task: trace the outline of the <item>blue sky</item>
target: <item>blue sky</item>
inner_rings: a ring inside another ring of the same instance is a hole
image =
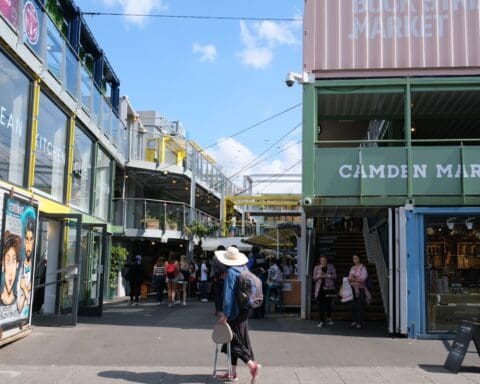
[[[156,110],[168,119],[182,121],[189,137],[208,149],[228,175],[233,174],[247,166],[279,139],[287,135],[262,157],[269,157],[255,167],[246,169],[240,174],[265,173],[283,173],[296,164],[289,172],[299,174],[301,128],[294,129],[301,121],[301,107],[232,139],[223,140],[232,134],[301,102],[302,96],[300,85],[290,88],[285,86],[284,80],[288,71],[300,72],[302,67],[302,23],[196,20],[99,16],[86,17],[87,22],[121,81],[121,95],[127,95],[136,110]],[[91,11],[158,14],[294,18],[301,18],[303,14],[303,0],[244,0],[240,1],[206,0],[76,0],[77,5],[84,11]],[[284,186],[274,185],[259,186],[257,192],[299,192],[301,186]],[[242,178],[237,178],[237,183],[242,184]],[[217,146],[209,147],[220,140]]]

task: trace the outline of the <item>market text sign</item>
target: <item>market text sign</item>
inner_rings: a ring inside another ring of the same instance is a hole
[[[420,75],[429,70],[438,70],[438,74],[466,74],[480,66],[480,56],[477,45],[480,38],[480,0],[305,0],[305,31],[304,60],[307,72],[317,73],[317,77],[345,76],[349,77],[364,76],[367,69],[369,76],[404,75]]]
[[[409,167],[407,161],[407,150],[403,148],[380,148],[325,148],[316,150],[315,165],[315,196],[406,196],[408,191]],[[412,189],[414,195],[423,196],[461,195],[462,191],[467,195],[480,195],[480,160],[477,155],[480,151],[480,147],[452,147],[413,147],[411,168],[412,176]]]

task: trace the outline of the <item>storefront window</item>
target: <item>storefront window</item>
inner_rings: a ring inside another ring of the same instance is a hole
[[[27,77],[0,52],[0,179],[5,180],[18,185],[24,185],[26,149],[26,139],[27,135],[31,82]]]
[[[67,115],[43,93],[41,93],[37,135],[36,140],[36,152],[35,169],[34,188],[51,195],[51,197],[58,201],[63,201],[65,182],[66,156],[66,144],[68,121]]]
[[[74,141],[74,155],[72,177],[72,188],[71,203],[85,212],[89,212],[90,208],[90,201],[92,177],[93,143],[91,139],[84,133],[80,127],[76,126]]]
[[[426,244],[425,254],[426,266],[426,278],[427,326],[428,332],[451,332],[456,331],[461,320],[480,321],[480,216],[465,216],[461,215],[449,216],[432,216],[425,216]]]
[[[95,183],[96,187],[95,200],[95,215],[100,218],[107,221],[109,212],[109,207],[111,199],[111,160],[103,150],[99,148],[97,158],[95,170]]]

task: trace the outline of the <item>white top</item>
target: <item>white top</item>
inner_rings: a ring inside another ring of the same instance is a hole
[[[206,264],[207,263],[202,263],[201,266],[201,272],[200,281],[207,281],[208,279],[208,268]]]

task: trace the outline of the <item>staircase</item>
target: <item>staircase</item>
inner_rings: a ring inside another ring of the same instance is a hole
[[[352,255],[357,253],[366,267],[373,284],[371,304],[365,307],[365,321],[378,321],[385,320],[386,317],[375,264],[368,264],[364,240],[363,236],[361,232],[326,232],[317,234],[315,256],[315,265],[321,254],[326,255],[328,259],[336,268],[337,275],[336,289],[338,293],[343,277],[347,277],[352,264]],[[333,312],[332,316],[334,320],[340,320],[351,321],[351,303],[342,304],[339,296],[334,301]],[[312,307],[312,319],[318,318],[317,304],[313,298]],[[311,288],[314,289],[314,283]]]

